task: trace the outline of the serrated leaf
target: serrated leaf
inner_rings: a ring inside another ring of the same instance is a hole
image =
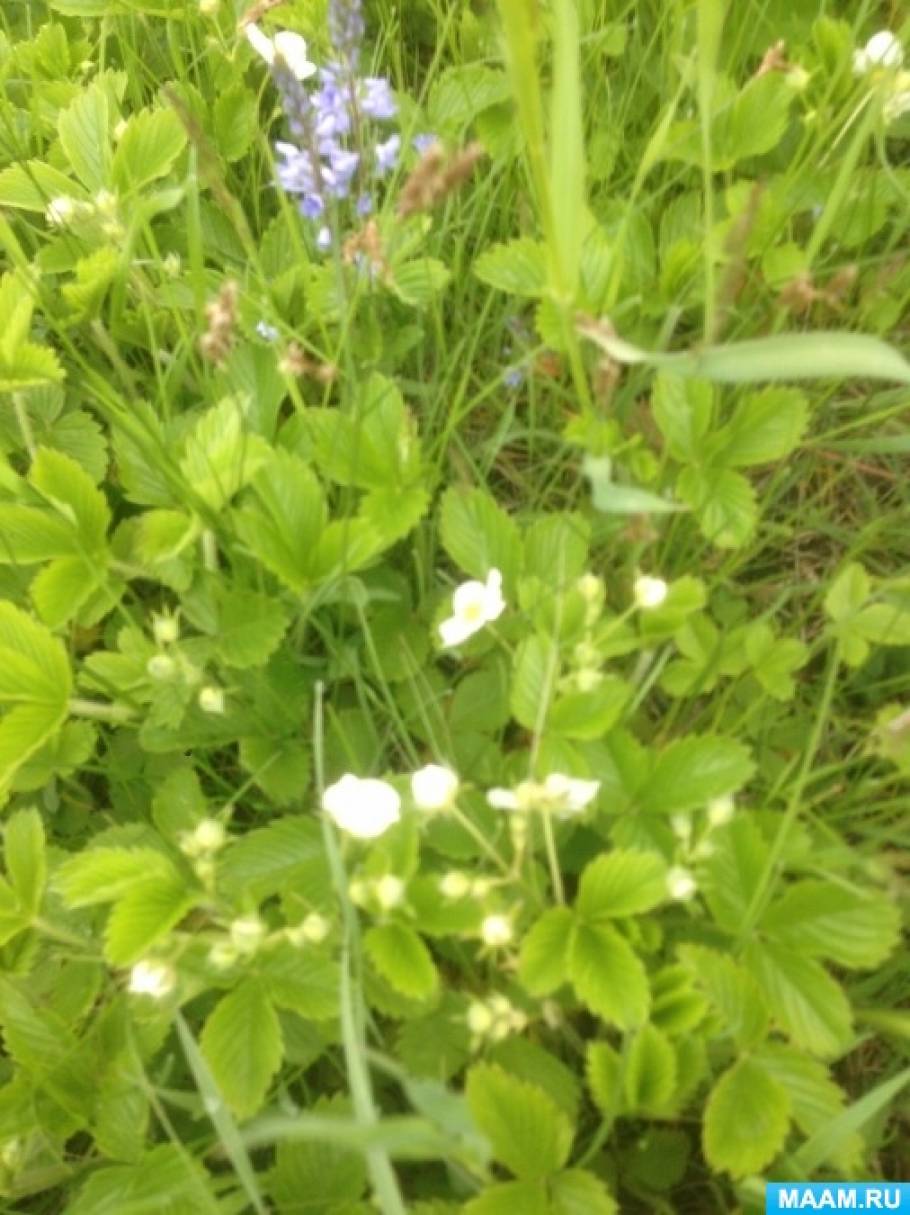
[[[808,423],[808,403],[804,393],[792,388],[774,387],[748,396],[738,405],[732,420],[713,437],[711,445],[716,447],[717,457],[727,467],[746,467],[781,459],[790,454],[801,440]]]
[[[748,816],[737,816],[734,820],[717,830],[712,837],[713,852],[706,862],[705,895],[715,921],[729,932],[736,933],[747,923],[753,903],[760,889],[768,857],[768,847],[756,824]]]
[[[394,267],[389,286],[403,302],[417,308],[425,307],[437,298],[445,289],[451,280],[451,272],[444,262],[432,257],[422,257],[399,263]]]
[[[617,1215],[619,1208],[607,1189],[603,1179],[586,1170],[573,1168],[564,1170],[553,1177],[550,1188],[550,1215]],[[513,1211],[524,1210],[519,1207],[512,1207]]]
[[[110,167],[110,109],[107,90],[100,81],[81,91],[64,111],[60,113],[57,126],[61,145],[75,174],[89,191],[96,192],[109,185]]]
[[[651,409],[671,455],[677,460],[697,464],[702,458],[705,440],[711,427],[714,405],[714,389],[710,383],[694,379],[687,380],[669,373],[659,373],[655,379],[651,397]]]
[[[646,1114],[658,1114],[667,1107],[675,1091],[677,1079],[677,1060],[675,1052],[669,1041],[661,1031],[650,1023],[643,1026],[633,1035],[626,1052],[623,1082],[627,1106],[630,1111]]]
[[[310,948],[301,950],[287,943],[271,951],[266,961],[261,964],[260,975],[270,997],[279,1008],[288,1009],[311,1021],[330,1020],[338,1015],[341,978],[338,965],[334,960]]]
[[[597,1041],[588,1044],[586,1059],[586,1079],[596,1106],[606,1118],[614,1118],[619,1112],[623,1103],[623,1062],[617,1051],[607,1042]]]
[[[40,619],[52,629],[58,629],[74,617],[93,593],[103,584],[104,565],[94,569],[81,557],[63,557],[51,562],[38,572],[30,587],[30,595]]]
[[[53,885],[69,907],[75,908],[116,901],[144,880],[174,881],[175,873],[172,864],[162,852],[152,848],[96,847],[79,852],[63,862],[53,875]]]
[[[45,836],[42,817],[36,808],[19,810],[9,820],[4,830],[4,862],[10,882],[24,908],[31,914],[36,914],[41,904],[46,878],[46,863]]]
[[[186,134],[177,114],[171,109],[144,109],[132,115],[127,121],[126,127],[118,141],[111,168],[112,179],[123,192],[138,191],[147,184],[166,175],[186,144]]]
[[[650,1004],[650,992],[644,966],[624,937],[609,925],[576,922],[569,949],[568,974],[578,996],[585,1005],[604,1020],[623,1029],[631,1029],[643,1024],[647,1017]]]
[[[190,489],[209,506],[216,510],[221,509],[239,490],[253,479],[271,454],[263,439],[245,429],[245,411],[240,402],[229,397],[202,415],[186,442],[186,453],[180,463],[180,469]]]
[[[268,569],[293,590],[299,592],[307,587],[319,554],[318,547],[320,539],[324,539],[327,516],[325,499],[321,486],[309,466],[292,453],[279,449],[272,452],[251,486],[257,504],[244,506],[236,516],[238,532],[241,539]]]
[[[738,1177],[761,1172],[782,1148],[789,1127],[790,1103],[787,1093],[755,1060],[747,1057],[739,1060],[721,1076],[708,1098],[704,1117],[703,1142],[706,1158],[712,1167]]]
[[[706,538],[719,547],[732,548],[741,546],[749,539],[755,527],[757,519],[756,494],[751,484],[741,473],[725,468],[712,468],[708,470],[693,467],[684,469],[677,480],[677,493],[695,512],[702,531]]]
[[[562,693],[554,699],[547,717],[547,729],[551,734],[571,739],[592,740],[602,738],[619,720],[631,696],[631,686],[619,677],[605,674],[592,690]]]
[[[439,977],[431,955],[421,938],[413,929],[397,922],[371,927],[365,935],[363,943],[365,952],[382,977],[398,992],[414,1000],[430,1000],[438,991]]]
[[[681,962],[691,974],[698,989],[703,992],[712,1008],[740,1048],[748,1048],[766,1037],[768,1022],[768,1013],[761,991],[752,975],[732,958],[707,947],[686,943],[678,951]]]
[[[781,1044],[768,1043],[754,1054],[755,1061],[789,1094],[794,1122],[805,1135],[810,1136],[822,1131],[844,1112],[845,1094],[832,1079],[826,1066],[803,1052]],[[864,1146],[861,1136],[855,1133],[832,1145],[827,1162],[836,1167],[843,1175],[850,1176],[860,1167]]]
[[[490,1141],[494,1158],[520,1179],[542,1178],[560,1169],[568,1158],[573,1138],[573,1128],[568,1118],[542,1090],[510,1075],[496,1065],[476,1064],[468,1073],[465,1091],[471,1114],[477,1126]]]
[[[105,931],[104,954],[112,965],[126,966],[138,961],[147,950],[174,928],[195,904],[198,896],[188,888],[187,882],[172,871],[170,875],[149,881],[147,876],[117,901],[109,917]]]
[[[795,1043],[822,1058],[835,1057],[848,1047],[852,1036],[852,1014],[850,1005],[842,988],[818,962],[782,945],[768,941],[749,943],[744,954],[744,962],[762,990],[768,1008],[774,1021]]]
[[[53,199],[61,197],[84,198],[84,190],[70,177],[51,165],[37,160],[30,160],[23,163],[9,166],[0,173],[0,205],[35,212],[43,213]]]
[[[676,813],[706,805],[711,799],[735,792],[749,780],[755,767],[747,747],[735,740],[716,735],[693,735],[674,740],[659,753],[650,776],[639,791],[636,799],[640,810],[650,813]]]
[[[491,246],[474,262],[474,273],[484,284],[515,295],[533,297],[541,296],[548,286],[548,273],[546,249],[542,243],[526,238],[520,238],[502,244]]]
[[[238,80],[218,94],[213,107],[214,128],[218,150],[229,163],[239,160],[249,149],[259,129],[259,110],[257,96]]]
[[[245,979],[231,992],[222,999],[208,1018],[201,1034],[200,1047],[214,1078],[227,1104],[237,1117],[247,1117],[256,1113],[263,1103],[271,1082],[281,1063],[283,1052],[281,1029],[277,1015],[261,984],[254,979]]]
[[[847,968],[869,969],[882,963],[898,942],[900,934],[900,915],[896,905],[883,896],[817,880],[802,880],[787,888],[775,901],[762,918],[761,929],[775,940],[802,954],[827,958]]]
[[[221,601],[216,643],[219,656],[229,667],[244,668],[263,665],[280,643],[289,622],[287,613],[278,599],[253,591],[230,588]]]
[[[521,545],[517,525],[496,503],[486,491],[479,489],[458,489],[451,487],[443,495],[440,517],[440,536],[447,553],[458,567],[474,579],[485,580],[490,570],[496,568],[502,572],[507,589],[516,576]]]
[[[33,461],[29,474],[29,481],[54,509],[74,526],[78,533],[79,551],[87,556],[103,548],[111,518],[106,498],[83,469],[69,456],[51,448],[40,448]]]
[[[45,510],[14,504],[0,504],[0,562],[30,564],[72,554],[77,543],[72,525],[64,519]]]
[[[636,915],[651,909],[667,899],[666,866],[661,856],[656,853],[617,849],[594,859],[585,869],[581,877],[575,906],[577,914],[587,921],[595,922],[611,918]]]
[[[526,934],[522,942],[519,963],[519,977],[522,984],[529,993],[536,996],[548,995],[566,982],[568,950],[574,920],[571,911],[564,907],[553,907],[544,912]]]
[[[520,644],[514,657],[514,669],[510,697],[510,708],[512,716],[522,725],[531,730],[536,730],[545,724],[547,708],[559,669],[558,651],[554,642],[537,634],[530,634]]]

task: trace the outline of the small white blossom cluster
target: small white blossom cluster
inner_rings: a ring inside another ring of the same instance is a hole
[[[677,854],[684,863],[672,867],[668,872],[667,879],[670,897],[678,901],[689,901],[697,891],[697,882],[690,864],[705,859],[713,854],[715,845],[709,837],[713,831],[731,821],[735,812],[735,800],[731,793],[710,800],[705,808],[702,828],[698,831],[694,816],[688,813],[675,814],[671,818],[671,826],[680,846]]]
[[[404,902],[406,891],[406,882],[396,874],[385,874],[379,877],[370,879],[355,878],[349,885],[349,895],[352,901],[359,906],[366,906],[373,902],[380,911],[387,912],[399,906]]]
[[[472,1036],[472,1049],[476,1049],[485,1042],[499,1042],[514,1033],[521,1033],[527,1026],[527,1016],[504,996],[497,993],[484,1001],[479,1000],[471,1002],[466,1015],[467,1024]]]
[[[66,195],[57,196],[49,201],[44,212],[46,222],[52,228],[67,228],[85,221],[99,225],[104,235],[114,240],[124,239],[125,231],[119,215],[119,205],[116,196],[107,190],[100,190],[91,201],[82,200]]]
[[[874,34],[861,49],[854,50],[853,69],[856,75],[876,79],[883,86],[884,96],[883,114],[888,123],[910,111],[910,71],[904,70],[904,49],[899,39],[891,31],[881,30]]]

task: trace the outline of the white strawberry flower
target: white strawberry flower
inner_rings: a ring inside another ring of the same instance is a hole
[[[643,610],[648,610],[656,608],[662,605],[666,598],[669,590],[667,583],[661,579],[643,575],[637,578],[633,585],[633,593],[635,606]]]
[[[411,791],[414,802],[419,809],[429,812],[436,812],[448,809],[452,806],[459,790],[459,780],[456,774],[446,766],[430,764],[414,772],[411,777]]]
[[[504,946],[512,940],[514,934],[511,921],[507,916],[500,914],[493,914],[485,917],[481,924],[480,932],[484,944],[492,948]]]
[[[159,1000],[169,995],[176,985],[176,974],[173,967],[166,962],[143,960],[133,966],[130,973],[128,988],[131,993],[139,995],[146,995]]]
[[[250,23],[245,26],[245,34],[252,47],[270,67],[276,64],[286,67],[297,80],[301,81],[314,75],[318,69],[307,57],[307,44],[305,39],[300,35],[291,31],[280,31],[270,38],[256,23]]]
[[[874,34],[862,49],[854,50],[853,61],[854,74],[864,75],[878,68],[892,69],[901,67],[904,60],[904,54],[901,42],[891,31],[881,30]]]
[[[596,798],[600,788],[600,781],[573,778],[561,773],[551,773],[544,779],[543,788],[545,799],[556,812],[562,815],[570,815],[580,813]]]
[[[452,598],[452,615],[440,623],[439,632],[444,646],[449,647],[460,645],[480,629],[500,616],[506,605],[502,595],[502,573],[494,567],[489,572],[485,581],[471,580],[457,586]]]
[[[78,209],[78,202],[69,196],[60,196],[50,201],[45,210],[45,218],[50,226],[63,227],[72,220]]]
[[[348,773],[325,790],[322,799],[322,807],[339,828],[358,838],[369,839],[379,836],[400,819],[400,796],[392,786],[384,781],[371,778],[364,779]]]

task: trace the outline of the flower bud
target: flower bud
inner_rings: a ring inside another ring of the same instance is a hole
[[[252,954],[256,952],[264,939],[266,932],[265,926],[259,917],[254,915],[237,918],[231,924],[229,929],[231,941],[238,952],[242,954]]]
[[[147,995],[154,999],[160,1000],[170,994],[176,985],[176,972],[169,963],[157,961],[144,960],[135,964],[131,969],[128,988],[132,994]]]
[[[153,634],[156,644],[162,647],[177,641],[179,636],[179,624],[176,617],[168,615],[153,616],[152,627]]]
[[[710,800],[707,806],[707,818],[711,827],[718,827],[726,824],[733,818],[735,804],[733,796],[729,794]]]
[[[678,901],[687,901],[693,897],[697,890],[697,885],[693,874],[686,868],[677,866],[670,869],[667,874],[667,888],[671,898]]]
[[[238,950],[227,941],[217,943],[210,949],[207,959],[210,966],[219,971],[225,971],[231,968],[236,962],[239,956]]]
[[[202,711],[212,714],[223,714],[225,710],[225,694],[223,689],[213,686],[206,686],[201,689],[198,695],[198,705]]]
[[[642,610],[649,610],[654,609],[662,605],[666,598],[669,590],[668,585],[664,580],[647,576],[639,576],[633,584],[633,593],[635,606]]]
[[[502,947],[510,942],[513,938],[513,930],[511,922],[507,916],[499,914],[493,914],[484,918],[481,925],[481,936],[484,944],[492,948]]]
[[[313,944],[319,944],[328,936],[331,926],[327,918],[316,912],[311,912],[304,919],[300,927],[302,933],[306,940]]]
[[[165,654],[156,654],[149,659],[146,665],[146,672],[151,678],[162,682],[171,680],[176,675],[177,665],[171,657]]]
[[[471,1033],[479,1037],[488,1033],[493,1023],[493,1014],[486,1004],[476,1001],[471,1003],[468,1009],[466,1020]]]
[[[400,878],[394,875],[388,874],[380,878],[374,883],[373,890],[378,903],[383,910],[389,910],[400,904],[404,898],[405,884]]]
[[[469,877],[462,872],[453,870],[447,873],[440,879],[439,886],[440,891],[444,898],[455,900],[463,899],[472,890],[472,883]]]

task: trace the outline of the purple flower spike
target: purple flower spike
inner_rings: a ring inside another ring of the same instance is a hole
[[[355,65],[359,54],[359,49],[365,30],[360,0],[330,0],[328,11],[328,24],[331,43],[339,57]]]
[[[363,217],[369,215],[373,209],[373,199],[370,194],[364,193],[358,199],[356,205],[356,209],[359,216]]]

